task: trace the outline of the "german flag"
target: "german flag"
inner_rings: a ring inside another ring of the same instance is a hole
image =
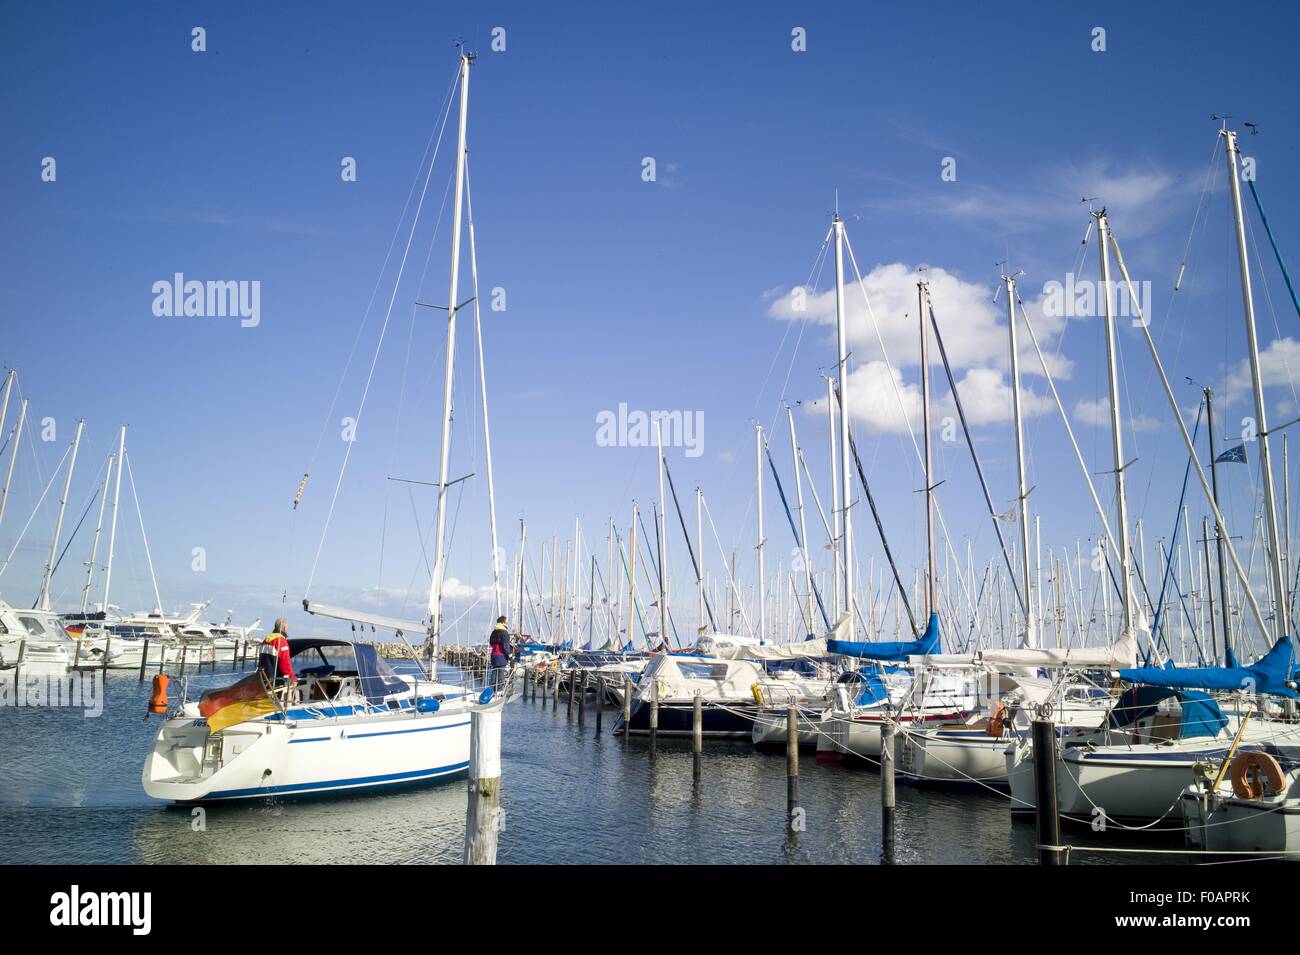
[[[199,706],[201,715],[206,718],[211,733],[215,733],[229,726],[257,718],[276,711],[276,704],[268,693],[260,671],[255,671],[231,686],[210,691],[201,696]]]

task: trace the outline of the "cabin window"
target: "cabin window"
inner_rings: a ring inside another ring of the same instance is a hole
[[[47,636],[47,631],[36,617],[28,616],[19,616],[20,621],[31,636]]]
[[[726,679],[727,673],[727,664],[689,663],[679,663],[678,667],[682,676],[688,679],[696,679],[722,681]]]

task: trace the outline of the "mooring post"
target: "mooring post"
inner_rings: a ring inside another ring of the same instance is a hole
[[[500,806],[501,763],[500,754],[501,728],[501,705],[497,703],[472,711],[468,802],[465,835],[464,863],[471,865],[495,865],[501,811]]]
[[[893,722],[887,721],[881,725],[881,756],[880,765],[881,787],[881,813],[882,855],[884,863],[892,863],[894,858],[896,794],[895,789],[896,726]]]
[[[240,664],[240,643],[237,641],[232,650],[232,668],[231,672],[237,672]],[[214,660],[214,668],[215,666],[215,658]]]
[[[701,780],[702,768],[702,745],[703,739],[702,720],[703,706],[700,691],[696,690],[693,705],[692,732],[693,769],[693,781],[698,786]]]
[[[19,691],[20,685],[20,673],[22,665],[24,661],[27,642],[25,635],[20,642],[18,657],[14,670],[14,685],[15,699],[21,699]]]
[[[102,671],[106,674],[111,650],[112,634],[111,630],[107,630],[106,635],[101,666]]]
[[[797,705],[791,704],[787,706],[786,746],[787,754],[787,827],[793,832],[796,811],[799,806],[798,711]]]
[[[571,670],[568,682],[566,706],[566,717],[572,720],[573,712],[573,708],[577,678],[577,670]]]
[[[143,642],[142,655],[138,681],[142,683],[146,672],[147,658],[149,643],[149,639],[146,637]]]
[[[1037,828],[1039,851],[1039,861],[1041,865],[1061,865],[1061,855],[1057,848],[1060,844],[1060,825],[1057,800],[1056,777],[1055,727],[1050,719],[1034,719],[1032,723],[1032,735],[1035,781]]]
[[[182,650],[180,658],[180,666],[179,677],[183,679],[185,675],[188,647],[186,644],[182,644]]]
[[[160,656],[158,671],[160,674],[164,672],[166,661],[166,656],[168,647],[167,643],[160,640],[158,646],[159,646]]]
[[[581,685],[579,690],[578,703],[578,723],[581,728],[585,723],[585,705],[588,677],[587,671],[582,671]]]
[[[652,685],[652,689],[649,722],[650,749],[652,756],[656,750],[659,718],[659,686],[658,679],[654,678]]]
[[[553,712],[558,711],[558,700],[560,692],[561,675],[558,668],[553,672],[553,678],[551,682],[551,688],[552,708]]]
[[[624,678],[623,699],[623,716],[624,736],[626,740],[628,733],[628,729],[630,721],[633,686],[633,681],[630,674],[625,674]]]
[[[83,624],[83,631],[77,635],[76,646],[74,653],[74,660],[72,665],[74,670],[79,668],[79,663],[82,647],[82,642],[85,636],[84,627],[84,621]]]
[[[598,676],[596,684],[595,703],[595,716],[596,720],[595,731],[596,735],[600,735],[602,731],[605,685],[604,676]]]

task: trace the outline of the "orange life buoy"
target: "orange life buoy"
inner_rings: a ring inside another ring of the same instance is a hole
[[[992,717],[988,720],[987,735],[992,738],[1001,738],[1005,730],[1005,722],[1007,711],[1005,704],[999,704],[996,709]]]
[[[1229,769],[1234,795],[1239,799],[1257,799],[1266,795],[1274,795],[1282,792],[1285,787],[1285,778],[1280,765],[1274,757],[1266,753],[1258,751],[1238,753],[1233,759]]]
[[[148,706],[148,713],[165,714],[168,707],[168,687],[169,677],[165,674],[154,675]]]

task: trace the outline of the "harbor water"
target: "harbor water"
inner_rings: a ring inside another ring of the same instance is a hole
[[[660,740],[653,754],[648,739],[613,736],[617,711],[606,708],[599,737],[590,703],[583,726],[561,706],[530,699],[506,706],[502,737],[504,825],[497,854],[499,863],[699,864],[880,863],[880,780],[874,769],[819,764],[810,751],[799,761],[803,830],[790,833],[786,815],[785,753],[757,751],[749,744],[706,741],[700,785],[694,784],[689,741]],[[160,718],[145,716],[149,684],[121,671],[106,674],[102,713],[89,718],[78,707],[0,706],[0,858],[9,864],[230,863],[453,863],[461,860],[467,795],[463,780],[376,795],[287,800],[269,799],[195,809],[165,806],[144,796],[139,775]],[[1028,864],[1036,861],[1034,825],[1011,820],[1006,796],[988,791],[957,791],[899,785],[895,863]],[[1185,862],[1185,855],[1075,856],[1071,863]],[[189,695],[234,682],[228,666],[189,677]],[[1090,845],[1133,846],[1133,841],[1085,831],[1077,841]],[[1182,844],[1167,837],[1140,844],[1172,849]]]

